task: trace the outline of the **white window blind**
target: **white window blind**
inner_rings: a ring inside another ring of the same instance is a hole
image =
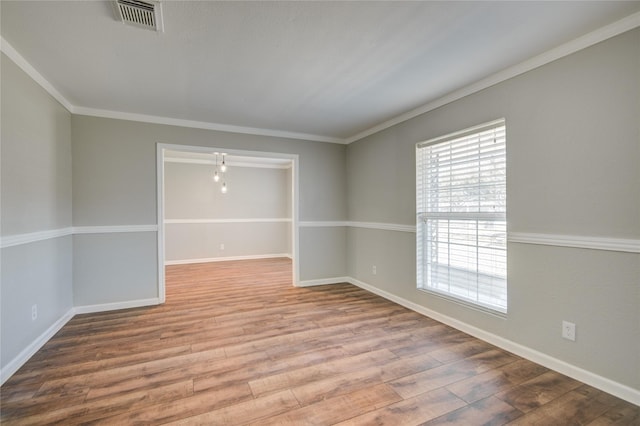
[[[416,145],[417,260],[418,287],[495,311],[506,313],[507,306],[506,193],[506,132],[504,119]]]

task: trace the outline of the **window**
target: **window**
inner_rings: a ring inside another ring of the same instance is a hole
[[[475,306],[503,313],[507,312],[506,163],[506,127],[503,119],[418,144],[416,154],[417,257],[417,272],[418,288],[425,290]]]

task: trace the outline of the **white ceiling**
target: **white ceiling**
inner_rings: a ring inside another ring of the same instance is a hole
[[[3,39],[44,77],[79,113],[102,115],[109,111],[213,124],[213,128],[245,129],[248,133],[282,134],[336,142],[353,140],[370,129],[556,47],[640,11],[640,1],[500,2],[268,2],[163,1],[164,33],[159,33],[117,23],[111,2],[98,1],[1,1],[1,31]]]

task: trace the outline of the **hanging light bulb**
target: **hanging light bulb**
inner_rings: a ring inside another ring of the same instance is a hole
[[[216,182],[220,181],[220,177],[218,173],[218,153],[216,152],[214,153],[216,158],[215,163],[215,167],[213,176],[213,180]]]
[[[223,182],[221,189],[221,191],[224,195],[225,194],[227,193],[227,189],[226,182]]]
[[[223,153],[222,156],[222,163],[220,167],[221,172],[226,172],[227,168],[225,160],[225,155],[227,155]]]

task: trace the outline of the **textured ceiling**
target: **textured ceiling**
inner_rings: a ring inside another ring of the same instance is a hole
[[[313,135],[316,140],[344,140],[459,89],[640,10],[640,2],[245,2],[163,1],[164,33],[158,33],[118,23],[111,2],[89,1],[1,1],[2,37],[74,106],[88,110],[102,110]]]

